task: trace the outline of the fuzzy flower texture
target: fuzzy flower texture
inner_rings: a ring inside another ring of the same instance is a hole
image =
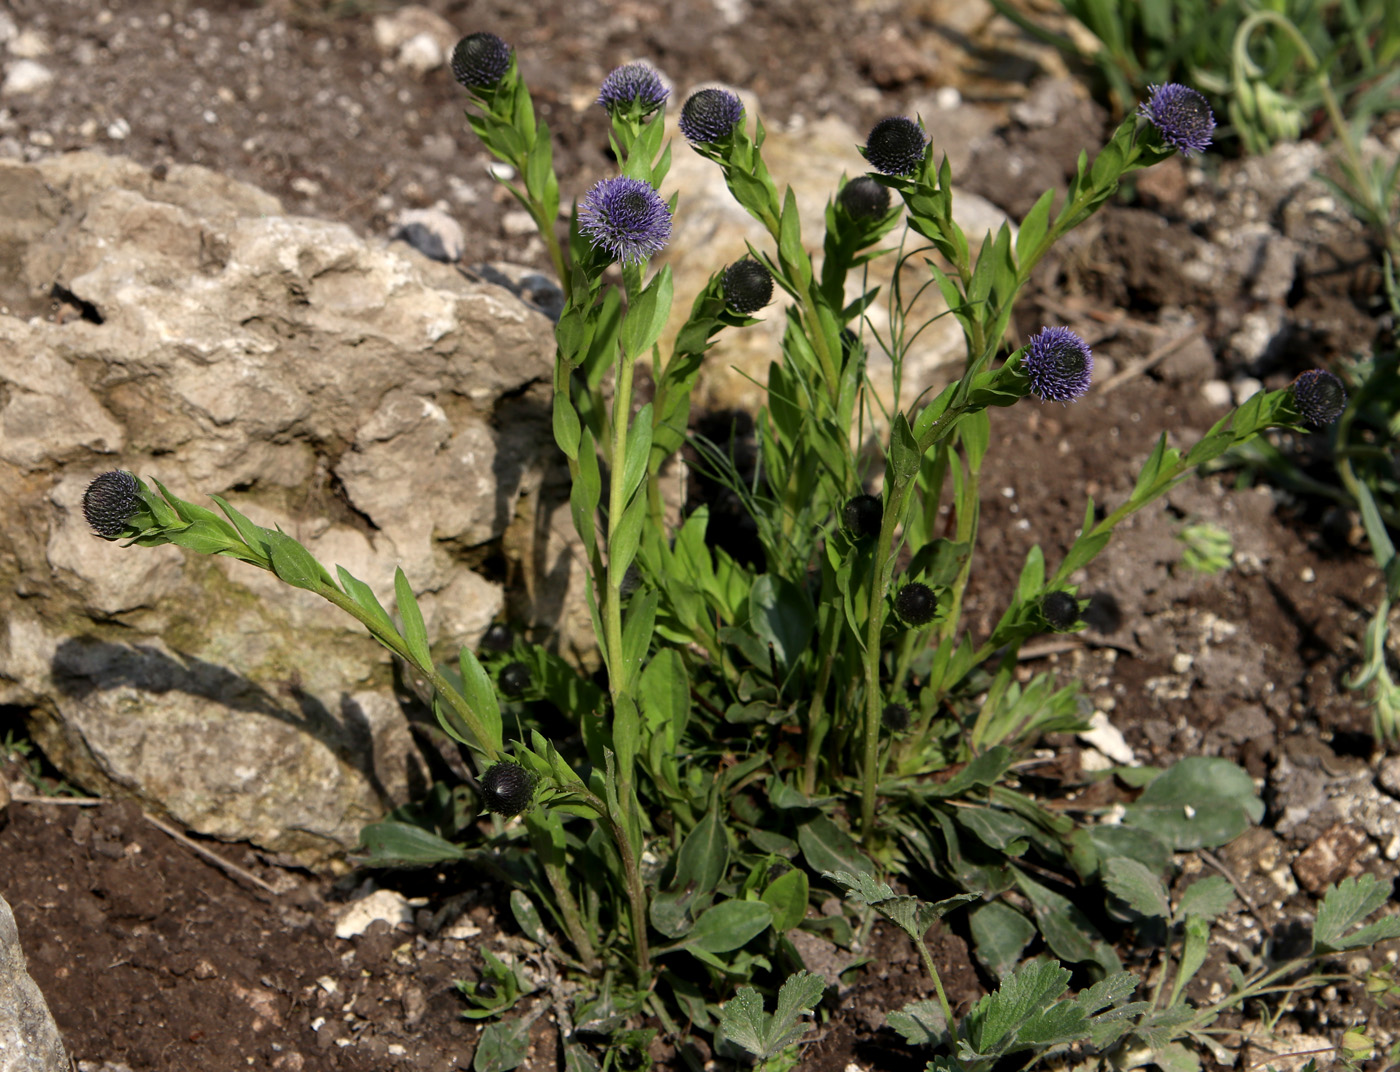
[[[744,111],[742,103],[735,94],[715,87],[694,92],[683,104],[679,124],[680,131],[692,144],[700,145],[718,142],[729,136],[743,117]]]
[[[1021,366],[1029,381],[1032,393],[1044,401],[1070,402],[1082,397],[1089,388],[1093,366],[1092,352],[1086,342],[1066,327],[1047,327],[1031,338],[1022,355]]]
[[[1339,378],[1326,370],[1314,369],[1301,373],[1292,384],[1295,408],[1312,428],[1318,429],[1334,423],[1344,411],[1347,403],[1346,391]]]
[[[662,106],[670,93],[654,68],[644,62],[632,62],[614,69],[603,81],[597,103],[601,104],[610,112],[625,111],[637,104],[641,115],[648,115]]]
[[[661,250],[670,238],[672,223],[670,210],[655,189],[644,181],[626,177],[601,180],[583,198],[579,207],[579,225],[581,232],[589,238],[595,249],[601,247],[615,260],[628,264],[640,263]]]
[[[121,534],[140,505],[138,484],[132,473],[117,470],[102,473],[92,481],[84,493],[82,507],[85,519],[97,535],[107,538],[115,538]]]
[[[512,50],[499,36],[488,32],[477,32],[461,39],[455,47],[450,60],[451,71],[456,81],[465,87],[485,88],[495,86],[507,72],[511,63]]]
[[[1196,91],[1174,82],[1159,86],[1149,86],[1150,98],[1139,107],[1139,114],[1151,122],[1165,142],[1186,156],[1204,152],[1211,144],[1216,122],[1206,98]]]
[[[875,170],[890,176],[907,176],[917,172],[924,161],[929,141],[920,125],[906,117],[896,116],[881,120],[870,131],[865,149],[866,159]]]

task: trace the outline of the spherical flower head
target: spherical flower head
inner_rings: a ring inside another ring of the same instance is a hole
[[[882,724],[885,729],[893,733],[901,732],[907,729],[910,721],[910,712],[907,706],[897,703],[889,703],[882,711]]]
[[[125,471],[109,471],[98,476],[90,483],[83,496],[82,509],[87,522],[98,535],[109,538],[118,537],[126,527],[130,519],[140,506],[139,487],[133,475]]]
[[[653,187],[645,181],[626,177],[601,180],[584,197],[579,208],[580,230],[588,237],[595,248],[602,247],[612,258],[625,264],[640,263],[661,250],[670,237],[672,224],[670,209]]]
[[[1315,369],[1304,372],[1297,377],[1292,385],[1295,407],[1309,425],[1316,429],[1330,425],[1340,417],[1347,404],[1347,395],[1340,379],[1326,370]]]
[[[1030,382],[1031,391],[1043,401],[1073,402],[1086,393],[1090,385],[1093,366],[1092,354],[1089,345],[1070,329],[1056,326],[1044,328],[1041,332],[1031,338],[1022,356],[1021,365]]]
[[[1070,629],[1078,620],[1080,616],[1079,602],[1070,593],[1063,591],[1054,591],[1045,595],[1041,602],[1041,612],[1047,623],[1057,632]]]
[[[519,764],[504,759],[490,767],[481,778],[481,790],[484,806],[493,813],[504,816],[518,815],[529,805],[534,793],[536,777]]]
[[[497,35],[487,32],[478,32],[462,38],[454,48],[450,62],[452,74],[458,83],[469,88],[488,88],[496,85],[509,69],[513,50]]]
[[[601,85],[598,100],[609,112],[626,111],[634,105],[640,106],[641,115],[650,114],[662,106],[668,98],[669,92],[655,69],[643,62],[633,62],[618,67],[608,74]]]
[[[929,142],[921,126],[907,117],[897,116],[880,120],[870,132],[865,149],[866,159],[874,169],[886,175],[903,176],[914,174],[922,165]]]
[[[509,696],[519,696],[531,685],[531,675],[528,667],[522,662],[516,661],[508,664],[501,670],[498,680],[502,693]]]
[[[878,219],[888,212],[891,198],[889,189],[869,176],[860,176],[846,183],[838,195],[838,202],[853,219]]]
[[[883,507],[881,498],[870,495],[859,495],[848,500],[843,509],[843,519],[846,529],[854,538],[859,539],[878,535],[881,528],[883,517]]]
[[[1150,98],[1139,106],[1139,114],[1150,121],[1157,130],[1162,140],[1186,156],[1204,152],[1211,144],[1216,121],[1206,98],[1194,89],[1175,83],[1169,83],[1161,86],[1149,86]]]
[[[709,88],[694,92],[683,104],[679,124],[682,134],[693,144],[699,145],[719,142],[730,135],[743,117],[744,111],[742,103],[736,95],[723,89]]]
[[[925,584],[915,582],[902,586],[895,599],[895,611],[903,621],[914,626],[921,626],[929,623],[934,618],[937,608],[937,602],[934,592]]]
[[[752,314],[769,303],[773,293],[773,279],[766,267],[752,258],[745,258],[727,266],[722,277],[722,289],[726,304],[732,311],[744,315]]]

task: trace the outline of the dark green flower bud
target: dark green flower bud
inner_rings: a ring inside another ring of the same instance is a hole
[[[499,36],[488,32],[478,32],[462,38],[454,48],[450,62],[451,71],[456,81],[465,87],[489,88],[496,85],[506,73],[510,65],[512,50]]]
[[[860,495],[848,500],[843,511],[843,521],[848,532],[856,539],[879,535],[883,518],[883,507],[881,498],[870,495]]]
[[[529,668],[522,662],[516,661],[508,664],[501,671],[498,679],[501,692],[506,695],[512,697],[521,695],[531,685],[531,676]]]
[[[893,733],[901,732],[907,729],[910,721],[910,712],[907,706],[897,703],[889,703],[882,712],[882,723],[885,729]]]
[[[766,267],[752,258],[744,258],[728,266],[722,275],[722,287],[725,300],[730,309],[743,315],[750,315],[770,303],[773,292],[773,279]]]
[[[89,485],[84,494],[82,507],[85,518],[94,531],[100,536],[111,538],[119,536],[127,526],[128,521],[140,506],[138,483],[131,473],[124,471],[109,471],[98,476]]]
[[[480,641],[479,648],[483,650],[504,652],[511,648],[513,641],[512,633],[509,627],[503,623],[497,622],[490,625]]]
[[[922,626],[933,620],[937,609],[937,602],[934,592],[925,584],[915,582],[906,585],[900,590],[895,599],[895,610],[899,617],[908,624],[915,626]]]
[[[1041,602],[1041,612],[1047,623],[1056,631],[1065,631],[1071,629],[1080,618],[1080,610],[1078,600],[1066,591],[1054,591],[1045,595]]]
[[[519,764],[508,760],[498,762],[489,768],[481,778],[481,792],[484,805],[491,812],[504,816],[518,815],[529,805],[534,793],[536,777]]]
[[[921,126],[903,115],[882,119],[870,132],[865,149],[865,155],[872,168],[884,174],[894,176],[906,176],[916,173],[923,163],[929,142]]]
[[[838,202],[853,219],[874,219],[884,216],[889,210],[891,198],[889,189],[869,176],[860,176],[846,183],[838,195]]]
[[[1309,425],[1315,429],[1324,427],[1336,421],[1345,409],[1347,402],[1347,395],[1340,379],[1327,370],[1313,369],[1300,374],[1292,384],[1295,407]]]

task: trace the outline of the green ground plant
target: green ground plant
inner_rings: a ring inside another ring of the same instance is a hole
[[[1044,807],[1019,780],[1031,747],[1046,733],[1084,727],[1085,700],[1042,673],[1023,684],[1014,673],[1021,644],[1036,634],[1081,627],[1074,577],[1106,547],[1116,527],[1227,450],[1271,429],[1327,424],[1346,400],[1327,372],[1249,399],[1189,446],[1162,434],[1127,499],[1108,508],[1086,501],[1081,532],[1058,562],[1033,547],[990,635],[975,638],[960,619],[979,537],[979,475],[992,442],[992,411],[1035,398],[1068,405],[1089,389],[1093,356],[1073,331],[1051,324],[1021,346],[1007,341],[1015,296],[1054,242],[1110,200],[1125,176],[1180,151],[1204,151],[1215,123],[1202,97],[1179,84],[1160,88],[1077,173],[1063,199],[1048,190],[1018,227],[969,238],[952,218],[952,174],[915,121],[895,116],[876,125],[863,151],[871,172],[832,190],[817,262],[808,251],[792,190],[780,191],[763,160],[764,129],[727,90],[700,90],[683,104],[679,128],[768,237],[708,281],[664,356],[657,345],[672,309],[671,270],[647,271],[685,197],[660,198],[672,151],[663,142],[664,85],[642,64],[619,68],[602,86],[620,175],[599,183],[575,205],[566,236],[555,229],[561,201],[550,142],[507,44],[484,32],[459,43],[452,70],[470,94],[469,121],[485,145],[520,177],[507,186],[537,223],[567,299],[556,329],[553,430],[572,477],[570,504],[586,564],[586,592],[603,669],[596,677],[523,640],[506,651],[434,653],[408,580],[395,573],[396,622],[366,583],[337,566],[332,574],[286,533],[258,525],[217,495],[215,512],[120,470],[94,480],[83,506],[98,535],[141,547],[165,544],[236,558],[340,606],[424,682],[440,726],[471,758],[489,830],[466,820],[452,787],[365,830],[365,863],[383,868],[467,861],[512,885],[510,908],[542,971],[496,959],[463,991],[474,1015],[490,1019],[473,1064],[479,1072],[510,1069],[523,1058],[532,1017],[554,1008],[568,1069],[643,1067],[650,1035],[635,1026],[648,1014],[690,1060],[686,1037],[707,1034],[771,1069],[790,1068],[802,1018],[822,1000],[791,935],[801,929],[846,947],[858,937],[849,917],[815,915],[810,907],[845,891],[908,932],[943,995],[922,934],[944,912],[962,912],[980,963],[1003,984],[956,1034],[946,996],[939,1003],[947,1068],[985,1068],[1013,1048],[1096,1042],[1096,1026],[1133,1008],[1117,954],[1091,917],[1112,901],[1122,868],[1159,880],[1177,852],[1222,845],[1260,819],[1263,807],[1246,772],[1222,759],[1189,758],[1168,769],[1113,772],[1140,792],[1115,823]],[[691,392],[714,337],[752,325],[778,287],[784,333],[756,422],[758,473],[745,476],[722,450],[698,450],[746,506],[759,535],[761,562],[743,563],[710,543],[704,508],[668,527],[660,475],[687,441]],[[961,328],[968,354],[961,375],[941,390],[902,398],[905,328],[884,340],[897,388],[882,398],[868,380],[865,311],[879,296],[860,273],[898,229]],[[1062,993],[1068,973],[1053,957],[1099,981],[1032,1030],[1016,1011]],[[649,362],[656,394],[637,406],[636,364]],[[948,895],[930,906],[873,875]],[[544,999],[522,1018],[511,1008],[528,993]],[[1017,967],[1033,942],[1042,958]],[[883,444],[873,465],[864,444]]]

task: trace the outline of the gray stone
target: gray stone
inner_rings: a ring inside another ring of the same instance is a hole
[[[8,903],[0,895],[0,1072],[68,1072],[70,1065],[60,1034],[39,987],[29,975],[14,916]]]
[[[548,557],[534,545],[550,537],[535,521],[537,497],[552,455],[547,400],[553,345],[550,319],[504,288],[428,260],[403,244],[362,238],[344,225],[285,215],[274,197],[201,168],[175,166],[159,177],[126,160],[77,152],[27,165],[0,161],[0,268],[8,268],[0,332],[0,557],[0,701],[31,708],[34,734],[61,770],[93,792],[128,796],[200,833],[254,842],[316,865],[358,842],[358,829],[419,788],[425,772],[392,689],[388,658],[354,621],[320,599],[245,564],[164,548],[125,549],[93,537],[79,509],[86,484],[101,471],[124,468],[200,505],[220,493],[260,525],[277,525],[304,543],[328,569],[342,565],[393,607],[393,570],[400,565],[420,599],[431,641],[447,659],[477,639],[502,607],[503,591],[468,567],[502,548],[515,555],[536,596],[524,612],[565,609]],[[65,301],[65,316],[42,319],[55,295]]]

